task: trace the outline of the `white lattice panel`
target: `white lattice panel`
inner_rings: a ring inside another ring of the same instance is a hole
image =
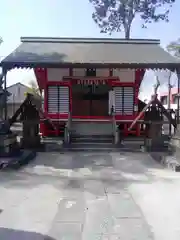
[[[123,112],[123,96],[122,98],[123,94],[123,88],[121,87],[116,87],[114,88],[115,100],[115,113],[118,114],[122,114]]]
[[[58,86],[49,86],[48,89],[48,112],[51,113],[58,113]]]
[[[123,103],[124,109],[124,114],[127,115],[132,115],[134,111],[134,88],[132,87],[124,87],[124,105]]]
[[[69,110],[69,87],[65,86],[59,86],[59,113],[64,114],[68,114]]]

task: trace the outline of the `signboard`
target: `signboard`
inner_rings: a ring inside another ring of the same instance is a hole
[[[90,78],[92,77],[81,77],[83,78],[77,77],[79,78],[75,77],[63,77],[63,81],[67,81],[73,83],[71,84],[86,85],[111,85],[113,83],[118,83],[120,82],[119,78],[115,77],[102,78],[98,77]]]
[[[104,79],[100,80],[88,79],[83,80],[85,79],[78,79],[80,80],[76,80],[76,84],[87,85],[103,85],[108,84],[108,80],[102,80]]]

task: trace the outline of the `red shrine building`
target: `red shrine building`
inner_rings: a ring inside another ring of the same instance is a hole
[[[180,67],[179,61],[161,48],[159,40],[150,40],[130,39],[132,40],[118,39],[74,38],[43,38],[28,37],[20,39],[22,44],[1,62],[4,74],[8,71],[14,68],[29,68],[33,69],[40,89],[44,97],[43,108],[44,114],[53,121],[57,127],[56,131],[50,126],[41,123],[41,131],[44,136],[52,134],[60,134],[69,118],[71,118],[73,130],[80,133],[96,134],[106,134],[112,127],[112,114],[114,117],[116,125],[121,127],[125,135],[134,134],[138,136],[141,134],[139,124],[137,124],[131,132],[128,132],[128,127],[132,122],[142,108],[141,103],[138,98],[139,89],[145,73],[147,69],[170,69],[173,71]]]

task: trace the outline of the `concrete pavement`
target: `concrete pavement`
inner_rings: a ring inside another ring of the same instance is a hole
[[[130,240],[148,240],[152,239],[157,240],[180,240],[180,174],[166,170],[144,153],[67,153],[63,154],[57,153],[39,153],[37,159],[31,164],[17,172],[0,172],[0,239],[7,240],[21,239],[30,240],[77,240],[115,240],[119,239]]]

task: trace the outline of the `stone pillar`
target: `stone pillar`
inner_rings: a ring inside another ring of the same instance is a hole
[[[39,120],[24,120],[23,123],[23,135],[22,142],[21,142],[23,147],[26,148],[35,148],[40,146],[40,142],[39,127]]]
[[[17,141],[17,136],[15,134],[9,133],[11,134],[4,134],[0,135],[0,157],[6,156],[6,157],[10,156],[8,157],[12,156],[18,152],[19,152],[19,147]]]
[[[163,149],[164,143],[162,135],[162,123],[160,122],[152,122],[149,126],[147,130],[147,135],[145,139],[145,146],[147,150],[153,151],[157,151],[161,149],[162,147]]]
[[[179,68],[175,71],[177,72],[178,84],[178,96],[177,111],[177,123],[180,124],[180,97],[179,99],[180,95],[180,68]]]
[[[179,164],[180,162],[180,125],[178,125],[177,128],[176,132],[174,136],[172,136],[170,143],[170,147],[172,151],[175,158],[178,159]]]

